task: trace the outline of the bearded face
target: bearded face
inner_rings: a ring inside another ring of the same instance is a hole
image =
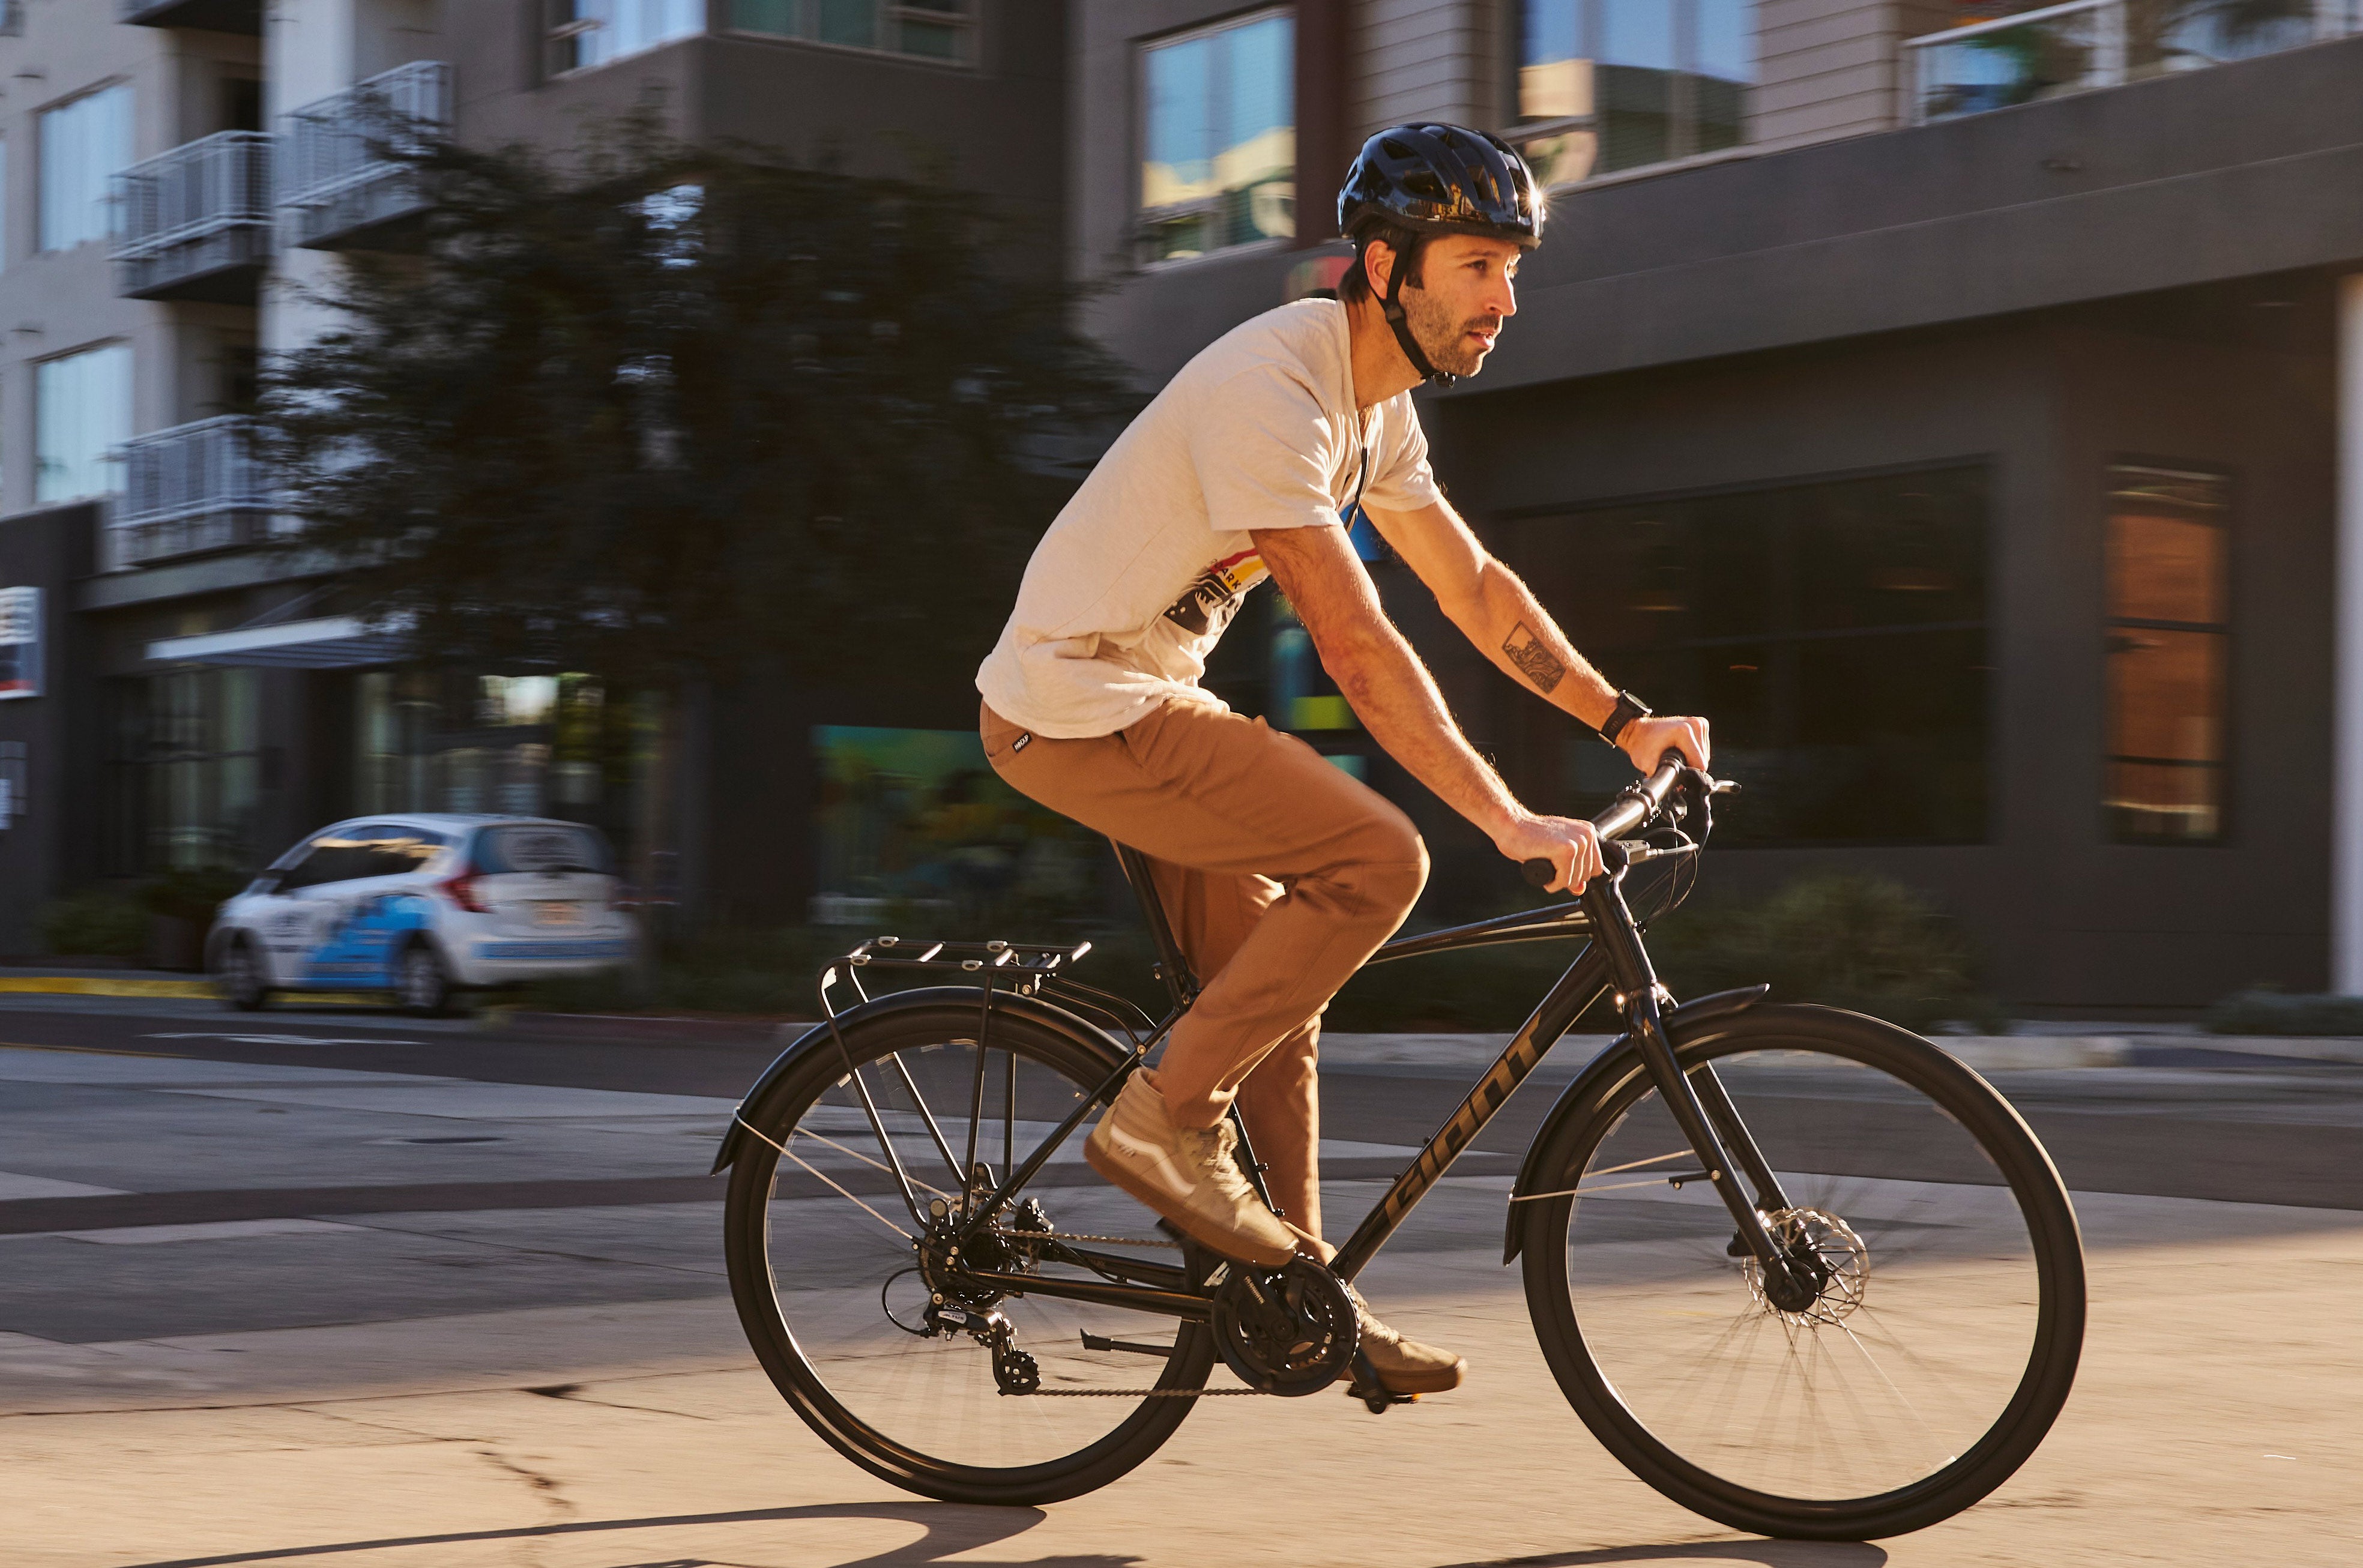
[[[1412,336],[1435,369],[1456,377],[1475,374],[1492,350],[1506,317],[1515,312],[1514,275],[1522,254],[1515,242],[1478,237],[1444,236],[1426,246],[1418,255],[1415,273],[1406,276],[1398,297]]]

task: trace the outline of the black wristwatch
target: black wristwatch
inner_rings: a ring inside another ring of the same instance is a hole
[[[1619,690],[1616,706],[1597,731],[1605,743],[1620,750],[1619,738],[1630,724],[1640,718],[1653,716],[1652,709],[1628,691]]]

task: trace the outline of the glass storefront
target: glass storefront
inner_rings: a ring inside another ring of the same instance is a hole
[[[617,841],[628,838],[636,759],[645,748],[649,716],[637,705],[613,701],[604,684],[589,674],[490,675],[419,671],[373,671],[354,676],[354,810],[362,813],[391,811],[483,812],[555,817],[597,824]]]
[[[1745,785],[1718,814],[1717,841],[1730,844],[1966,843],[1983,841],[1988,827],[1988,508],[1986,471],[1979,465],[1584,509],[1509,524],[1503,550],[1606,676],[1668,713],[1703,713],[1714,725],[1716,771]],[[1603,800],[1630,777],[1629,766],[1594,740],[1570,733],[1562,783],[1585,800]]]
[[[261,796],[265,783],[260,671],[205,667],[109,683],[111,730],[106,868],[112,875],[147,874],[168,870],[250,869],[282,847],[259,842]]]

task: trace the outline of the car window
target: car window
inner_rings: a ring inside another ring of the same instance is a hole
[[[416,871],[440,852],[449,838],[431,829],[405,825],[372,824],[349,835],[360,843],[361,869],[352,873],[358,876],[382,876],[405,874]]]
[[[470,859],[482,873],[585,871],[605,873],[611,870],[611,859],[605,840],[595,830],[582,827],[549,825],[518,825],[487,828],[479,832]]]
[[[347,880],[355,875],[358,846],[342,833],[331,831],[313,840],[303,856],[280,877],[278,891],[284,893],[327,883]]]
[[[300,861],[281,876],[278,889],[283,893],[323,884],[412,873],[434,857],[448,841],[448,837],[427,828],[394,824],[369,824],[334,830],[313,840]]]

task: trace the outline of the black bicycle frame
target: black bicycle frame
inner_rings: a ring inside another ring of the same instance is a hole
[[[1589,941],[1513,1037],[1502,1054],[1340,1247],[1330,1266],[1342,1280],[1354,1280],[1578,1018],[1603,993],[1613,989],[1627,1031],[1653,1084],[1733,1218],[1738,1240],[1774,1280],[1790,1274],[1789,1262],[1764,1218],[1790,1205],[1711,1065],[1681,1069],[1665,1024],[1666,1001],[1621,888],[1625,855],[1611,855],[1612,875],[1595,878],[1577,901],[1388,942],[1369,962],[1377,962],[1503,943],[1589,934]],[[1118,844],[1119,863],[1141,901],[1173,1007],[1106,1079],[993,1193],[961,1218],[964,1234],[986,1228],[1095,1108],[1106,1104],[1195,998],[1199,986],[1155,894],[1146,856]],[[1044,1251],[1103,1277],[1071,1281],[1032,1273],[968,1271],[967,1278],[1003,1291],[1128,1307],[1182,1318],[1204,1319],[1208,1299],[1184,1270],[1054,1242]],[[1241,1125],[1240,1158],[1259,1195],[1270,1200]]]

